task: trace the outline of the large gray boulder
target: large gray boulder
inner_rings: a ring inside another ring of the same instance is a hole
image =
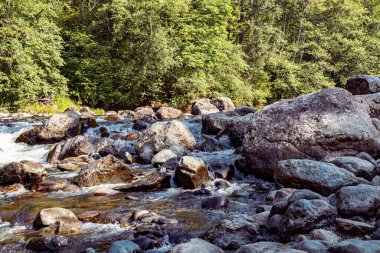
[[[351,156],[346,156],[348,157],[339,157],[331,161],[331,163],[332,163],[339,167],[343,168],[359,177],[362,177],[367,179],[370,180],[372,179],[375,173],[375,165],[372,163],[366,160],[364,160],[360,158]]]
[[[134,176],[134,174],[128,165],[127,165],[113,156],[109,155],[98,160],[92,162],[88,164],[87,168],[84,169],[72,180],[77,184],[82,187],[87,187],[102,184],[107,184],[124,183],[131,182]]]
[[[138,143],[135,144],[135,148],[136,152],[139,156],[144,162],[150,163],[154,155],[162,150],[167,149],[171,147],[178,147],[185,150],[191,150],[196,146],[196,141],[194,137],[187,126],[183,123],[177,120],[172,121],[160,122],[153,123],[149,128],[144,131],[139,139]]]
[[[342,241],[331,247],[328,251],[330,253],[379,253],[380,251],[380,240],[372,240],[366,241],[355,239],[350,239],[348,240]]]
[[[281,238],[286,241],[290,241],[292,235],[304,233],[307,233],[317,228],[322,228],[331,224],[335,221],[337,214],[336,209],[327,202],[323,200],[319,199],[315,199],[309,200],[305,199],[301,199],[292,203],[287,209],[281,220],[279,229]]]
[[[191,109],[191,113],[194,115],[201,115],[206,114],[219,112],[219,110],[215,105],[211,103],[210,99],[197,99],[193,104]]]
[[[81,132],[81,118],[77,112],[73,111],[66,111],[65,113],[53,115],[48,121],[46,125],[36,127],[21,134],[16,140],[16,142],[23,142],[27,143],[31,145],[40,144],[50,144],[55,143],[71,138],[80,134]]]
[[[170,252],[171,253],[196,253],[194,252],[201,253],[223,253],[224,251],[218,247],[208,242],[198,238],[194,238],[189,241],[190,242],[179,244],[173,248]]]
[[[350,217],[357,216],[371,217],[375,217],[377,211],[378,211],[380,200],[380,186],[374,186],[362,184],[356,186],[350,186],[344,187],[337,192],[337,206],[338,210],[341,215]]]
[[[354,174],[345,169],[337,167],[334,164],[309,160],[302,160],[292,159],[292,160],[279,161],[279,165],[275,170],[274,177],[276,182],[285,186],[303,189],[308,189],[317,192],[326,196],[336,192],[338,190],[344,186],[355,185],[357,184],[357,179]]]
[[[348,91],[340,88],[331,88],[326,90],[301,96],[293,100],[281,101],[266,107],[260,111],[256,112],[245,136],[243,153],[247,161],[248,168],[259,177],[272,178],[279,161],[291,159],[300,159],[321,160],[333,157],[355,155],[362,151],[374,156],[380,155],[380,134],[373,124],[371,119],[363,105],[356,101]]]
[[[355,95],[359,95],[375,93],[380,92],[380,76],[368,75],[360,75],[352,77],[351,78],[347,80],[346,87],[348,91]]]

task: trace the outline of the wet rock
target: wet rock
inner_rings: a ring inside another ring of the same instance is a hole
[[[57,163],[57,169],[64,171],[78,172],[81,170],[86,168],[90,162],[92,162],[96,160],[91,157],[85,156],[82,156],[78,157],[69,157],[62,160]]]
[[[124,140],[129,141],[133,141],[138,140],[139,136],[138,133],[129,133],[131,134],[127,134],[124,138]]]
[[[44,178],[47,174],[42,164],[24,160],[20,162],[14,162],[6,165],[0,169],[0,186],[6,186],[18,183],[24,185],[28,189],[32,188],[39,183],[43,181]]]
[[[371,119],[363,105],[357,102],[349,92],[339,88],[331,88],[323,91],[302,96],[292,100],[283,101],[270,105],[255,113],[244,140],[244,149],[243,153],[251,172],[261,177],[272,178],[279,161],[291,159],[299,159],[322,160],[327,157],[350,156],[355,155],[360,152],[366,152],[372,155],[379,155],[379,132],[374,126]]]
[[[204,141],[200,146],[199,144],[198,150],[205,152],[210,152],[215,151],[219,149],[220,149],[220,144],[218,139],[211,136],[203,135]]]
[[[171,253],[192,253],[196,252],[209,253],[223,253],[224,251],[218,247],[208,242],[198,238],[194,238],[189,241],[189,242],[176,245],[170,252]]]
[[[373,239],[378,240],[380,239],[380,220],[376,220],[378,221],[375,223],[373,235]]]
[[[147,250],[155,248],[159,248],[161,245],[161,243],[159,241],[145,237],[142,237],[138,238],[131,241],[138,245],[141,249],[142,250]]]
[[[325,245],[319,241],[313,240],[305,240],[298,243],[295,246],[296,249],[304,251],[310,253],[326,253],[327,251],[327,249]]]
[[[336,209],[325,201],[317,199],[311,200],[307,200],[303,199],[296,201],[289,206],[282,218],[280,226],[280,236],[286,241],[290,240],[290,236],[295,234],[306,233],[311,231],[316,228],[322,228],[331,224],[334,222],[337,215]]]
[[[250,196],[250,192],[244,189],[239,189],[235,190],[232,194],[232,198],[233,197],[241,198],[248,197]],[[269,211],[271,207],[272,206],[263,205],[261,206],[259,206],[257,210],[258,214],[260,212],[266,211]],[[259,207],[261,209],[259,210],[264,210],[262,211],[258,211]]]
[[[156,114],[159,119],[176,119],[181,117],[182,113],[182,111],[174,108],[172,107],[161,107],[161,108],[157,110]]]
[[[85,155],[88,156],[92,154],[98,153],[102,148],[113,144],[113,141],[109,139],[84,136],[77,136],[66,141],[60,149],[53,150],[57,154],[50,154],[50,156],[57,157],[59,161],[69,157],[77,157]],[[62,144],[57,144],[60,145]]]
[[[219,111],[232,110],[236,109],[235,108],[235,106],[233,102],[230,98],[226,97],[219,97],[215,98],[210,101],[211,103],[212,104],[217,107]]]
[[[44,181],[33,187],[33,190],[41,192],[50,192],[64,190],[67,186],[67,181]]]
[[[346,157],[339,157],[330,162],[337,166],[345,169],[357,176],[359,177],[363,177],[367,179],[371,180],[373,176],[375,167],[371,162],[355,157],[350,156]]]
[[[55,233],[59,235],[64,235],[80,233],[82,231],[80,223],[76,222],[71,222],[61,221],[57,221],[55,225]]]
[[[119,194],[120,192],[106,187],[100,186],[98,187],[96,187],[90,190],[90,194],[94,195],[95,196],[106,196]]]
[[[224,249],[237,249],[242,246],[262,239],[261,233],[261,229],[265,227],[269,216],[269,212],[264,212],[251,216],[243,215],[239,214],[231,216],[227,219],[224,219],[220,221],[211,229],[205,234],[204,238],[209,241],[218,246]]]
[[[213,162],[208,166],[208,170],[214,174],[215,178],[220,178],[228,180],[232,178],[235,174],[235,171],[233,166],[229,166],[231,165],[229,163],[217,162]]]
[[[242,247],[233,253],[307,253],[304,251],[293,249],[287,245],[275,242],[256,242],[258,243],[248,244]]]
[[[86,169],[81,170],[80,174],[72,180],[81,187],[85,187],[97,185],[102,184],[106,184],[131,182],[134,176],[134,174],[128,165],[127,165],[113,156],[109,155],[105,157],[90,163]]]
[[[248,114],[257,112],[257,110],[251,107],[243,105],[243,106],[238,107],[234,110],[238,115],[243,116]]]
[[[148,192],[170,187],[170,178],[167,174],[154,171],[128,184],[113,188],[115,189],[115,190],[123,192]]]
[[[335,245],[329,248],[328,252],[331,253],[376,253],[380,252],[380,241],[378,240],[365,241],[354,239],[351,239],[339,242]]]
[[[286,201],[279,201],[275,203],[274,203],[270,211],[270,215],[272,216],[277,214],[282,215],[285,213],[288,207],[288,202]]]
[[[27,249],[39,252],[57,252],[64,249],[69,243],[70,242],[68,238],[63,236],[51,236],[53,237],[49,237],[35,238],[29,241],[27,245]]]
[[[380,176],[375,176],[372,180],[372,182],[371,180],[372,185],[376,186],[380,186]]]
[[[287,201],[288,205],[289,205],[296,201],[301,199],[305,199],[309,200],[316,199],[325,200],[325,198],[319,194],[306,189],[301,189],[303,190],[298,190],[293,193],[288,199]]]
[[[276,215],[271,216],[268,220],[266,224],[266,226],[269,231],[269,232],[276,233],[279,231],[280,226],[282,218],[282,215],[278,214],[274,214]]]
[[[127,240],[123,240],[121,241],[117,241],[112,244],[108,252],[109,253],[136,253],[140,251],[142,249],[137,244],[131,241]]]
[[[206,168],[204,162],[200,159],[196,157],[189,156],[185,156],[181,158],[181,159],[178,167],[175,172],[174,181],[178,187],[182,187],[186,189],[196,189],[200,187],[204,183],[210,180],[207,169]]]
[[[142,119],[153,120],[157,120],[157,117],[154,111],[151,107],[147,107],[147,106],[145,107],[139,107],[134,110],[134,116],[133,114],[134,119]]]
[[[149,127],[150,123],[149,121],[142,119],[138,120],[135,120],[132,128],[135,130],[139,131],[144,130]]]
[[[211,104],[211,103],[210,99],[199,99],[194,102],[191,109],[191,113],[194,115],[200,115],[212,113],[219,112],[219,110],[215,105]]]
[[[178,155],[171,150],[169,149],[165,149],[163,150],[162,150],[153,156],[151,163],[156,166],[158,165],[162,165],[163,164],[170,159],[178,157]]]
[[[186,150],[191,150],[196,146],[196,141],[194,137],[186,125],[179,121],[173,120],[174,121],[161,122],[157,122],[153,124],[147,129],[142,133],[142,136],[136,144],[135,147],[136,152],[140,157],[143,161],[149,163],[154,155],[155,154],[164,149],[167,149],[171,147],[179,147]]]
[[[295,160],[287,160],[279,162],[279,166],[275,170],[274,177],[277,183],[287,186],[304,189],[304,188],[312,190],[324,195],[329,195],[334,193],[342,187],[357,184],[357,180],[354,174],[346,170],[329,163],[313,161],[311,160]]]
[[[225,208],[228,206],[228,199],[224,196],[214,196],[203,200],[202,203],[202,208],[210,209],[214,209]]]
[[[272,202],[274,204],[280,201],[287,201],[297,190],[298,189],[290,188],[283,188],[276,191],[275,191]]]
[[[107,115],[105,118],[105,120],[110,121],[121,121],[125,119],[122,115],[116,114],[109,114],[111,115]]]
[[[355,76],[348,79],[346,85],[347,90],[351,92],[352,94],[357,95],[367,94],[380,92],[380,78],[379,76],[369,75],[357,75],[359,76]]]
[[[94,220],[98,219],[99,215],[100,217],[100,212],[98,211],[87,211],[83,213],[77,217],[80,221],[85,222],[90,222]]]
[[[68,111],[61,114],[53,115],[49,120],[46,125],[42,126],[38,126],[21,134],[16,140],[16,142],[23,142],[27,143],[31,145],[40,144],[50,144],[54,143],[77,136],[81,133],[81,127],[80,116],[74,111]]]
[[[0,193],[5,193],[16,192],[21,190],[25,188],[22,186],[24,185],[16,183],[18,184],[14,184],[5,186],[0,186]]]
[[[71,222],[75,223],[79,221],[75,214],[71,211],[67,209],[55,207],[53,208],[48,208],[40,210],[35,219],[33,222],[33,227],[38,228],[47,227],[53,225],[58,222],[60,221],[65,222]]]
[[[359,215],[365,217],[374,217],[378,209],[376,205],[380,200],[380,186],[374,186],[361,184],[357,186],[350,186],[344,187],[337,192],[337,206],[338,210],[341,215],[350,217]]]
[[[310,232],[309,237],[312,240],[317,240],[322,241],[329,246],[331,246],[335,244],[342,239],[341,238],[333,232],[325,229],[314,229],[314,230]]]
[[[336,226],[339,232],[346,234],[353,235],[362,235],[371,234],[375,227],[366,223],[347,219],[337,218],[336,221]]]

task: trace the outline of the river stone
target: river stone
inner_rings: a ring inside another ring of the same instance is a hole
[[[191,109],[191,113],[194,115],[200,115],[212,113],[219,112],[219,110],[215,105],[211,104],[211,103],[210,99],[199,99],[194,102]]]
[[[331,161],[331,163],[336,165],[337,166],[345,169],[359,177],[363,177],[370,180],[373,176],[375,167],[371,162],[356,157],[348,156],[346,157],[339,157]]]
[[[0,185],[5,186],[19,183],[23,185],[28,189],[32,189],[36,185],[43,181],[44,178],[47,174],[42,164],[24,160],[20,162],[14,162],[6,165],[0,169]]]
[[[233,253],[306,253],[306,251],[305,251],[294,249],[284,244],[279,243],[275,242],[256,242],[258,243],[248,244],[242,247]]]
[[[224,196],[213,196],[203,200],[202,203],[202,208],[210,209],[214,209],[225,208],[227,207],[229,202],[227,198]]]
[[[278,167],[275,169],[274,176],[276,182],[285,186],[304,189],[309,189],[324,195],[329,195],[334,193],[342,187],[357,184],[357,180],[354,174],[346,170],[329,163],[307,160],[299,160],[294,159],[290,160],[280,161]]]
[[[125,119],[123,116],[115,113],[116,114],[111,114],[106,116],[105,119],[105,120],[110,121],[121,121]]]
[[[135,145],[135,149],[140,158],[145,162],[150,163],[154,155],[160,151],[172,147],[178,147],[182,148],[186,150],[191,150],[196,146],[196,141],[194,137],[187,126],[183,123],[177,120],[172,120],[174,121],[157,122],[151,125],[148,129],[144,130],[140,139]]]
[[[321,228],[332,224],[335,220],[337,213],[335,208],[325,201],[319,199],[307,200],[304,199],[296,201],[289,206],[282,218],[280,226],[280,235],[284,240],[289,241],[291,235],[303,233],[307,233],[311,231],[316,228]]]
[[[156,166],[157,165],[161,165],[163,164],[170,159],[177,157],[178,155],[171,150],[169,149],[165,149],[163,150],[162,150],[153,156],[151,163]]]
[[[122,241],[117,241],[112,244],[108,252],[109,253],[135,253],[140,252],[141,249],[140,249],[139,245],[138,245],[131,241],[127,240],[120,240]]]
[[[272,199],[272,204],[274,204],[280,201],[287,201],[297,190],[298,189],[290,188],[282,188],[274,192],[273,201]]]
[[[38,126],[21,134],[16,140],[16,142],[23,142],[27,143],[31,145],[40,144],[50,144],[59,142],[63,140],[71,138],[80,134],[81,132],[81,120],[79,115],[74,111],[68,111],[61,114],[57,114],[52,116],[48,121],[46,125],[42,126]]]
[[[347,219],[337,218],[336,221],[336,227],[339,232],[350,235],[363,235],[370,234],[374,230],[374,226],[366,223],[364,222],[355,221]]]
[[[323,196],[319,194],[309,190],[305,189],[301,189],[296,191],[289,197],[287,201],[288,205],[292,204],[293,203],[298,200],[303,199],[311,200],[314,199],[327,200]]]
[[[64,249],[69,243],[70,242],[68,238],[63,236],[54,236],[50,237],[45,237],[35,238],[30,240],[27,245],[27,249],[32,250],[38,252],[58,252]]]
[[[368,75],[359,75],[350,78],[347,80],[346,87],[348,91],[355,95],[360,95],[365,94],[376,93],[380,92],[380,76]]]
[[[83,169],[75,178],[74,176],[73,182],[77,184],[81,187],[87,187],[102,184],[113,184],[120,183],[131,182],[134,176],[134,174],[128,165],[127,165],[113,156],[109,155],[98,160],[92,162],[88,164],[87,168]]]
[[[341,215],[350,217],[357,216],[370,217],[374,217],[378,209],[377,205],[380,201],[380,186],[374,186],[362,184],[356,186],[350,186],[344,187],[337,192],[337,206],[338,210]]]
[[[231,98],[225,97],[216,97],[218,98],[211,99],[210,103],[217,107],[219,111],[232,110],[236,109],[235,108],[235,106]]]
[[[210,180],[207,170],[204,163],[200,158],[189,156],[183,156],[180,161],[178,167],[175,171],[174,181],[176,185],[185,189],[195,189],[200,188],[201,185]]]
[[[156,172],[158,171],[154,171],[148,173],[135,181],[129,183],[125,185],[119,186],[114,188],[115,190],[123,192],[148,192],[170,187],[170,175],[169,177],[166,173]]]
[[[114,143],[112,140],[105,138],[100,138],[85,136],[77,136],[70,139],[63,143],[57,144],[56,148],[53,149],[48,156],[49,157],[48,161],[53,162],[53,157],[56,157],[57,160],[62,160],[69,157],[76,157],[86,155],[91,155],[99,152],[103,148]]]
[[[219,253],[223,253],[224,251],[220,248],[208,242],[198,238],[194,238],[189,241],[189,242],[176,245],[170,252],[171,253]]]
[[[356,101],[348,91],[340,88],[331,88],[323,91],[304,95],[292,100],[281,101],[273,104],[255,113],[244,139],[243,154],[252,173],[261,177],[272,178],[279,161],[293,159],[299,159],[322,160],[328,157],[350,156],[362,152],[366,152],[373,156],[380,155],[380,134],[373,124],[371,119],[363,105]]]
[[[154,111],[151,107],[147,106],[143,107],[137,107],[134,111],[133,118],[136,119],[154,120],[157,120],[157,117]]]
[[[328,252],[331,253],[379,253],[380,251],[380,240],[374,240],[364,241],[356,239],[351,239],[339,242],[335,245],[329,248]]]
[[[299,250],[302,250],[309,253],[326,253],[327,251],[327,249],[325,245],[319,241],[313,240],[303,240],[295,245],[295,248]]]
[[[45,227],[53,225],[57,222],[61,221],[66,222],[79,222],[79,221],[75,214],[71,211],[67,209],[55,207],[53,208],[47,208],[40,210],[35,219],[33,223],[33,227],[38,228]]]
[[[159,119],[176,119],[181,117],[182,113],[182,111],[174,108],[172,107],[162,107],[157,110],[156,114]]]
[[[269,217],[269,210],[252,216],[237,214],[233,215],[227,219],[224,219],[215,224],[210,230],[206,232],[204,238],[209,241],[221,248],[226,249],[237,249],[242,246],[250,243],[255,242],[262,238],[261,235],[261,228],[265,228],[267,221]]]

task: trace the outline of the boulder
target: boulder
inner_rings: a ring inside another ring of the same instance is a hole
[[[143,161],[149,163],[155,154],[164,149],[167,149],[171,147],[179,147],[186,150],[191,150],[196,146],[196,141],[194,137],[187,126],[181,122],[176,120],[171,121],[163,122],[157,122],[153,124],[147,129],[143,133],[139,140],[135,145],[136,152]]]
[[[69,245],[70,241],[67,237],[61,236],[54,236],[50,237],[42,237],[34,238],[29,241],[27,245],[27,249],[37,252],[58,252],[62,250],[67,246]]]
[[[162,150],[153,156],[151,163],[154,165],[161,165],[163,164],[170,159],[178,157],[178,155],[171,150],[169,149],[166,149]]]
[[[275,169],[274,176],[276,182],[285,186],[303,189],[309,189],[326,196],[334,193],[342,187],[357,184],[357,179],[353,173],[329,163],[307,160],[301,160],[293,159],[291,160],[280,161],[278,167]]]
[[[112,244],[108,252],[109,253],[135,253],[140,252],[141,249],[140,249],[139,245],[138,245],[131,241],[127,240],[120,240],[122,241],[117,241]]]
[[[372,233],[374,229],[374,226],[366,223],[347,219],[337,218],[336,221],[336,227],[339,232],[353,236],[358,235],[364,235]]]
[[[346,240],[339,242],[335,245],[329,248],[328,252],[331,253],[379,253],[380,251],[380,240],[376,240],[364,241],[356,239],[348,239],[350,240]]]
[[[33,227],[35,228],[39,228],[51,226],[61,221],[64,222],[71,222],[75,223],[79,221],[75,214],[71,211],[67,209],[55,207],[53,208],[48,208],[40,210],[35,219],[33,222]]]
[[[53,115],[48,121],[46,125],[36,127],[21,134],[16,140],[16,142],[23,142],[27,143],[31,145],[40,144],[50,144],[55,143],[71,138],[80,134],[81,132],[81,119],[79,115],[74,111],[68,111],[61,114]]]
[[[168,175],[160,172],[154,171],[155,172],[146,173],[148,174],[132,182],[125,185],[119,186],[115,188],[114,189],[118,191],[125,192],[148,192],[157,190],[170,187],[170,175],[168,178]]]
[[[210,99],[199,99],[194,102],[191,109],[191,113],[194,115],[200,115],[212,113],[219,112],[219,110],[215,105],[211,104],[211,103]]]
[[[6,165],[0,169],[0,185],[5,186],[15,184],[20,184],[24,185],[28,189],[32,189],[34,186],[43,181],[44,178],[47,174],[42,164],[24,160],[20,162],[14,162]]]
[[[309,235],[310,239],[315,240],[323,241],[326,245],[331,246],[335,244],[342,239],[341,238],[341,237],[337,235],[333,232],[325,229],[313,229],[315,230],[311,231]]]
[[[230,98],[226,97],[216,97],[218,98],[211,99],[210,103],[217,107],[219,111],[232,110],[236,109],[235,108],[235,106],[233,102]]]
[[[87,168],[84,169],[72,180],[81,187],[85,187],[97,185],[102,184],[110,184],[131,182],[134,176],[134,174],[128,165],[127,165],[113,156],[109,155],[98,160],[92,162],[88,164]]]
[[[337,215],[336,209],[327,202],[323,200],[317,199],[310,200],[302,199],[296,201],[289,206],[284,214],[280,224],[280,235],[283,240],[288,241],[290,240],[292,235],[303,233],[307,233],[317,228],[321,228],[329,225],[333,223]]]
[[[196,157],[189,156],[185,156],[181,158],[178,168],[175,171],[174,181],[176,185],[182,187],[186,189],[195,189],[200,188],[201,185],[210,180],[207,169],[206,168],[204,162],[200,159]]]
[[[258,243],[248,244],[242,247],[233,253],[306,253],[306,251],[305,251],[294,249],[287,245],[275,242],[256,242]]]
[[[378,203],[380,203],[380,186],[374,186],[361,184],[357,186],[349,186],[341,188],[337,193],[337,206],[338,210],[341,215],[351,217],[356,216],[371,217],[375,217],[376,213],[378,209]]]
[[[346,85],[347,90],[351,92],[354,95],[359,95],[375,93],[380,92],[380,76],[368,75],[357,75],[359,76],[355,76],[348,79]]]
[[[69,157],[77,157],[85,155],[91,155],[98,152],[105,147],[113,144],[112,140],[105,138],[100,138],[85,136],[80,135],[70,139],[63,143],[57,144],[55,148],[49,153],[48,157],[48,161],[53,162],[53,161],[62,160]]]
[[[255,113],[244,139],[243,154],[252,173],[265,178],[272,178],[279,161],[293,159],[300,159],[321,160],[331,157],[348,156],[355,155],[361,152],[366,152],[373,156],[380,155],[380,134],[373,124],[371,119],[363,105],[356,101],[351,93],[341,88],[331,88],[326,90],[301,96],[295,99],[277,102]]]
[[[359,177],[363,177],[367,179],[371,180],[373,176],[375,171],[374,172],[375,166],[371,162],[356,157],[348,156],[346,157],[338,157],[331,161],[331,163],[335,164],[337,166],[345,169],[357,176]]]
[[[182,111],[174,108],[172,107],[162,107],[157,110],[156,114],[159,119],[176,119],[181,117],[182,113]]]
[[[171,253],[192,253],[196,252],[201,253],[223,253],[224,251],[220,248],[208,242],[198,238],[194,238],[189,241],[189,242],[176,245],[170,252]]]
[[[309,253],[326,253],[327,251],[327,249],[325,245],[319,241],[313,240],[304,240],[296,244],[295,248],[299,250],[302,250]]]
[[[380,115],[380,93],[373,93],[375,94],[361,95],[354,96],[357,101],[363,104],[371,118],[375,118],[379,119]]]
[[[139,107],[134,110],[134,113],[133,118],[136,119],[142,119],[153,120],[157,120],[157,117],[154,111],[151,107],[145,106],[147,107]]]
[[[202,208],[210,209],[214,209],[225,208],[227,207],[229,202],[227,198],[224,196],[213,196],[203,200],[202,203]]]

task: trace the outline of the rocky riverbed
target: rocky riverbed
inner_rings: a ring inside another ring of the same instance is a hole
[[[270,105],[258,111],[246,106],[236,108],[229,98],[203,99],[195,102],[189,115],[171,107],[162,107],[157,110],[143,106],[132,111],[109,112],[103,116],[96,116],[87,108],[76,111],[71,108],[59,115],[37,115],[27,112],[12,114],[2,110],[0,116],[0,252],[167,252],[178,253],[203,252],[207,253],[226,252],[249,253],[289,252],[380,253],[380,156],[379,92],[380,84],[372,82],[379,79],[368,76],[358,76],[348,81],[349,91],[339,88],[333,88]]]

